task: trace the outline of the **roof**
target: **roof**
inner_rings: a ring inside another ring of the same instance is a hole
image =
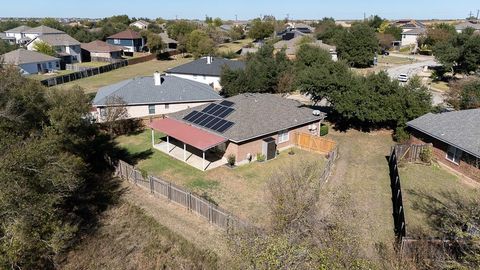
[[[150,23],[144,20],[138,20],[134,22],[129,25],[141,24],[145,26],[148,26]]]
[[[24,31],[24,33],[29,34],[58,34],[65,33],[65,32],[46,26],[42,25],[37,27],[36,27],[28,29],[29,30]]]
[[[64,33],[60,34],[43,34],[35,38],[47,43],[52,46],[59,46],[80,45],[80,42],[75,39],[69,35]]]
[[[429,113],[407,123],[408,126],[439,140],[451,145],[479,158],[480,158],[480,109],[470,109],[472,110],[467,110],[448,112],[436,114]]]
[[[194,147],[203,151],[207,150],[224,142],[228,140],[223,137],[187,124],[177,120],[173,119],[166,118],[164,119],[157,119],[152,121],[148,126],[155,130],[160,131],[174,138]]]
[[[146,77],[139,77],[132,79],[125,80],[115,84],[100,88],[93,101],[93,105],[100,106],[105,106],[107,102],[107,98],[114,96],[121,97],[128,105],[139,104],[179,103],[188,102],[213,101],[222,99],[209,85],[173,76],[162,76],[162,85],[155,86],[153,76]]]
[[[81,44],[81,48],[90,52],[115,52],[122,51],[124,48],[122,46],[118,46],[112,45],[100,40],[96,40],[88,43],[83,43]]]
[[[127,30],[120,32],[108,37],[108,39],[141,39],[142,37],[139,33],[130,29],[127,29]]]
[[[169,37],[169,35],[165,32],[163,32],[158,34],[161,38],[163,43],[168,43],[166,44],[173,43],[177,44],[179,42]]]
[[[2,59],[7,63],[15,65],[18,65],[31,63],[35,63],[51,61],[59,60],[59,59],[39,52],[27,50],[26,50],[22,48],[7,53],[3,55],[2,54]]]
[[[480,30],[480,23],[465,22],[457,25],[455,27],[456,30],[464,30],[468,28],[472,28],[476,30]]]
[[[23,25],[16,27],[12,29],[6,30],[5,33],[22,33],[26,31],[27,30],[31,29],[31,27]]]
[[[408,30],[402,33],[402,35],[422,35],[426,33],[426,29],[424,28],[417,28],[409,30]]]
[[[241,69],[245,69],[245,63],[241,61],[226,59],[217,57],[213,57],[211,64],[207,64],[207,57],[203,57],[191,62],[172,68],[167,70],[166,73],[177,74],[203,75],[208,76],[221,76],[222,68],[226,66],[233,70]]]
[[[234,103],[231,108],[235,110],[222,119],[235,123],[228,129],[222,133],[214,131],[209,131],[225,137],[234,142],[241,142],[278,132],[284,130],[318,121],[324,118],[324,114],[317,116],[313,115],[313,110],[294,100],[284,98],[278,95],[268,94],[251,93],[247,94],[242,94],[225,99],[226,100]],[[182,121],[183,118],[193,111],[200,111],[209,105],[200,106],[171,114],[169,117]],[[215,102],[216,105],[221,102]],[[196,126],[202,128],[204,127]]]
[[[419,21],[415,20],[405,19],[407,20],[400,20],[395,23],[395,25],[399,26],[402,28],[425,28],[425,24]]]

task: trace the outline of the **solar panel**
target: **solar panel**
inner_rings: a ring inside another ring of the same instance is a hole
[[[228,107],[232,107],[230,106],[234,105],[234,103],[226,100],[222,101],[220,104],[225,106]]]
[[[221,113],[217,115],[218,117],[223,118],[230,114],[230,113],[234,111],[234,109],[232,108],[227,108],[226,110]]]
[[[184,120],[189,121],[190,119],[191,118],[196,114],[198,113],[195,111],[194,111],[190,113],[183,118]]]
[[[193,121],[194,124],[198,124],[204,120],[205,120],[205,118],[209,115],[202,113],[201,113],[202,115],[200,117]]]
[[[204,114],[202,113],[197,111],[193,111],[197,113],[189,119],[189,122],[193,122],[201,116]]]
[[[220,127],[221,128],[216,129],[216,131],[222,133],[232,126],[233,124],[233,122],[227,121],[227,123]]]
[[[223,119],[216,117],[214,117],[214,119],[205,125],[205,127],[210,129],[216,124]]]
[[[228,122],[228,121],[221,119],[218,123],[212,126],[211,129],[216,131],[216,130]]]
[[[203,126],[215,118],[214,116],[208,115],[207,116],[203,121],[199,122],[199,125]]]
[[[220,106],[221,108],[214,112],[215,117],[216,116],[219,116],[221,114],[226,110],[228,109],[228,107]]]
[[[218,105],[211,103],[213,104],[210,104],[201,111],[204,112],[209,113],[207,112]]]

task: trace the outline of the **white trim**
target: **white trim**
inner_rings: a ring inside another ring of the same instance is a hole
[[[448,145],[448,147],[446,153],[445,159],[448,161],[457,165],[460,165],[461,155],[462,157],[463,152],[461,149],[454,147],[456,146]],[[452,148],[453,150],[453,159],[451,159],[447,156],[449,156],[449,152]],[[458,161],[457,163],[455,160],[456,158]]]
[[[290,131],[287,129],[288,130],[283,130],[279,132],[278,133],[278,137],[277,142],[278,144],[288,142],[289,140],[289,135]]]

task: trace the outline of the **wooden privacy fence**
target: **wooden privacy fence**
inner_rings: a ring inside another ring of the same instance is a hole
[[[399,242],[406,236],[406,224],[404,210],[402,194],[401,187],[400,178],[398,170],[398,155],[397,146],[393,146],[391,152],[389,159],[389,172],[391,184],[392,198],[393,209],[394,225],[394,230],[396,235]]]
[[[296,132],[295,135],[295,142],[296,146],[302,149],[304,149],[321,153],[328,153],[334,150],[336,145],[335,141],[320,137],[306,133]]]
[[[415,162],[423,162],[421,159],[421,154],[424,150],[429,148],[433,148],[433,144],[423,144],[419,145],[413,144],[400,144],[395,146],[396,155],[398,160],[398,161]]]
[[[328,159],[323,172],[322,173],[320,177],[320,185],[322,185],[324,183],[328,182],[328,177],[330,176],[334,163],[338,156],[338,147],[335,147],[333,150],[328,153]]]
[[[227,230],[235,230],[250,227],[247,223],[242,221],[234,215],[199,196],[176,185],[170,182],[162,180],[152,176],[143,176],[142,173],[131,165],[123,161],[119,161],[116,171],[116,175],[138,186],[156,196],[164,198],[183,206],[189,211],[193,212],[206,219],[212,224]]]

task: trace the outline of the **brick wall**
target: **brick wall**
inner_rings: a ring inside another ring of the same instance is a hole
[[[445,143],[415,130],[409,130],[412,135],[408,143],[414,144],[433,143],[433,152],[435,160],[436,160],[461,173],[464,174],[473,179],[480,182],[480,169],[477,168],[470,164],[465,162],[465,161],[470,155],[464,152],[458,165],[446,159],[446,156],[448,148],[448,144]]]

